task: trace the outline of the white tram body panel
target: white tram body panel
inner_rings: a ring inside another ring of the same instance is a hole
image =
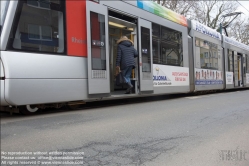
[[[21,105],[34,104],[47,103],[62,102],[86,99],[88,94],[82,92],[87,92],[87,74],[85,68],[86,64],[87,66],[86,58],[74,57],[62,56],[48,55],[36,54],[35,56],[31,53],[21,53],[1,51],[1,56],[5,69],[5,100],[11,105]],[[59,65],[55,65],[55,61]]]
[[[191,22],[190,34],[188,34],[188,27],[186,18],[174,12],[169,12],[177,19],[171,20],[164,15],[159,16],[147,10],[151,7],[156,7],[164,13],[166,9],[153,2],[145,1],[102,1],[98,3],[90,1],[52,1],[45,3],[41,1],[9,1],[4,17],[5,22],[1,22],[0,67],[1,106],[16,106],[31,105],[38,106],[42,104],[59,103],[64,103],[72,101],[84,101],[107,100],[117,98],[124,98],[175,93],[187,93],[197,91],[225,89],[225,70],[223,60],[221,36],[211,29],[194,21]],[[124,94],[125,86],[119,87],[115,86],[115,59],[117,52],[117,40],[124,35],[134,42],[134,46],[140,54],[136,60],[136,67],[132,73],[131,79],[134,86],[133,94]],[[243,64],[248,72],[244,74],[243,85],[249,86],[249,57],[248,49],[246,52],[241,52],[247,60],[247,64]],[[231,47],[223,43],[223,47],[227,49]],[[201,48],[206,49],[208,53],[201,52]],[[200,42],[196,46],[196,41]],[[209,62],[206,61],[209,57]],[[210,58],[213,58],[211,63]]]
[[[4,83],[6,82],[2,79],[5,78],[3,65],[1,59],[0,61],[0,79],[1,77],[0,82],[0,105],[8,105],[8,104],[5,99],[4,96],[5,88]]]
[[[223,44],[225,61],[226,85],[226,89],[249,87],[249,46],[248,46],[233,39],[227,37],[223,35]]]
[[[223,55],[222,51],[221,42],[222,39],[220,34],[215,30],[208,27],[192,19],[191,24],[191,28],[190,35],[193,39],[193,43],[194,65],[195,87],[195,91],[212,90],[224,89],[223,59]]]

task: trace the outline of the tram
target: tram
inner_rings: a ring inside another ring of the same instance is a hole
[[[19,0],[17,1],[1,1],[1,16],[0,33],[1,37],[0,48],[0,80],[1,94],[0,98],[1,110],[26,113],[34,113],[41,109],[48,107],[54,107],[58,108],[67,105],[71,106],[95,101],[177,93],[191,93],[199,91],[217,90],[249,87],[249,47],[230,38],[221,35],[217,32],[193,20],[188,20],[184,17],[151,1],[144,1],[140,0],[134,1],[108,1],[100,0],[90,1],[80,0],[76,1],[48,0]],[[124,94],[126,87],[115,85],[115,62],[117,51],[117,40],[124,35],[134,42],[134,46],[138,51],[139,55],[136,59],[136,66],[132,73],[131,78],[133,86],[132,94]]]

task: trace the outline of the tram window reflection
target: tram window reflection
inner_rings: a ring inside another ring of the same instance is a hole
[[[56,0],[36,1],[31,1],[29,0],[25,3],[19,3],[20,15],[20,19],[15,19],[17,22],[14,23],[14,27],[11,32],[10,39],[12,46],[10,49],[16,49],[26,51],[45,52],[60,53],[64,53],[65,49],[64,48],[64,20],[65,2],[60,1]]]
[[[178,31],[153,23],[152,26],[153,44],[152,42],[153,50],[153,63],[156,64],[169,65],[178,66],[182,66],[183,64],[182,60],[183,60],[182,38],[182,33]]]
[[[196,44],[195,46],[200,48],[200,55],[195,55],[200,57],[201,68],[208,69],[214,69],[216,70],[220,67],[218,66],[221,60],[221,57],[218,56],[218,45],[203,39],[196,38]],[[198,40],[199,42],[197,42]],[[199,45],[197,44],[199,43]]]

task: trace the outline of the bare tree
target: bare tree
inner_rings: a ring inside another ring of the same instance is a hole
[[[247,45],[249,45],[249,17],[248,18],[244,18],[238,19],[233,23],[231,25],[228,29],[228,32],[230,36],[235,38],[236,40],[241,42]]]
[[[238,7],[238,3],[236,3],[236,1],[213,0],[192,0],[194,1],[186,0],[154,0],[154,2],[156,2],[161,5],[178,13],[185,16],[190,19],[194,19],[205,25],[214,29],[217,29],[221,20],[222,16],[223,15],[234,12]]]
[[[192,0],[194,1],[188,0],[152,0],[155,2],[186,17],[189,19],[193,19],[198,21],[203,24],[213,29],[219,29],[220,25],[220,23],[226,24],[230,22],[233,18],[234,17],[227,17],[224,21],[222,16],[231,13],[235,12],[239,5],[235,2],[237,1],[213,0]],[[249,37],[249,18],[246,19],[248,20],[239,20],[239,17],[237,17],[229,27],[233,27],[228,30],[229,35],[235,38],[239,41],[243,43],[248,45],[249,43],[248,39]]]
[[[238,3],[235,2],[237,1],[222,1],[218,0],[206,1],[202,1],[198,0],[197,4],[196,2],[195,4],[194,11],[196,15],[195,19],[201,23],[206,25],[214,29],[217,29],[222,18],[222,14],[223,15],[234,12],[238,7]]]

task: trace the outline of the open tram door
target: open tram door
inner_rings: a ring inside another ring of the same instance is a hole
[[[138,34],[139,40],[138,38],[139,43],[138,52],[139,52],[138,59],[139,63],[138,67],[139,71],[139,87],[140,93],[153,93],[153,71],[152,52],[152,23],[143,19],[139,18],[138,21]]]
[[[88,66],[88,94],[91,96],[110,96],[110,82],[109,61],[109,57],[108,36],[108,10],[106,6],[103,6],[90,1],[86,1],[86,16],[87,24],[86,22],[87,28],[87,44],[88,62],[87,60]]]
[[[239,81],[238,86],[243,87],[244,87],[244,74],[245,76],[244,72],[244,68],[245,64],[244,61],[245,57],[244,59],[244,54],[240,53],[238,53],[238,65],[239,73],[238,71],[239,80],[238,78]]]
[[[234,81],[235,79],[234,84],[234,86],[237,87],[243,87],[243,74],[244,76],[243,71],[243,56],[242,54],[235,51],[234,52]]]
[[[109,16],[108,18],[109,24],[109,49],[110,77],[110,83],[111,95],[124,95],[124,92],[125,94],[127,88],[126,84],[119,86],[116,85],[116,79],[115,75],[116,71],[116,62],[118,47],[118,42],[122,36],[125,36],[134,43],[134,46],[136,49],[137,45],[137,40],[135,40],[134,41],[136,28],[137,26],[136,22],[136,18],[130,17],[124,14],[121,14],[114,11],[109,10],[108,12]],[[135,75],[135,71],[133,68],[131,78],[131,83],[134,85],[137,85],[137,72]],[[137,93],[137,91],[136,86],[134,86],[134,88],[131,93]]]

